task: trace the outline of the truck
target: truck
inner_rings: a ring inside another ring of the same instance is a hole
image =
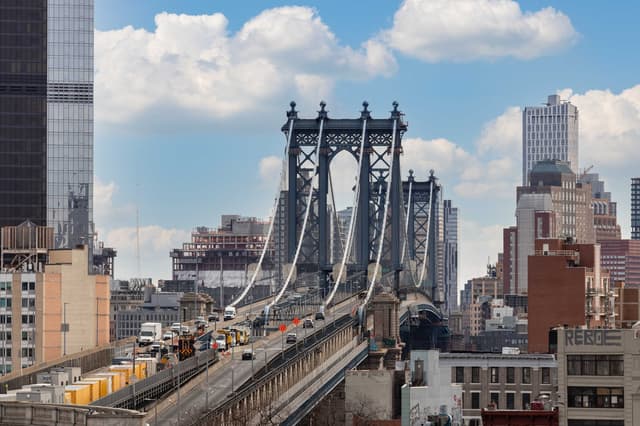
[[[160,323],[147,322],[142,324],[141,327],[139,337],[139,342],[141,346],[152,344],[154,341],[158,341],[162,340],[162,324]]]
[[[247,327],[240,326],[236,326],[235,328],[230,329],[236,333],[236,340],[239,345],[245,345],[249,343],[250,329]]]
[[[227,344],[228,338],[226,334],[219,332],[218,331],[215,340],[215,344],[216,342],[217,346],[218,351],[225,351],[228,349],[229,345]]]
[[[225,321],[230,320],[235,318],[236,314],[236,308],[232,306],[227,306],[224,311],[224,317],[223,317]]]

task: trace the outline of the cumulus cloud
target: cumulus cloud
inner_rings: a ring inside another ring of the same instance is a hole
[[[280,177],[280,173],[283,166],[282,159],[275,156],[269,156],[261,159],[259,163],[259,174],[261,179],[263,183],[273,185],[275,188],[275,182],[277,182]]]
[[[115,248],[118,253],[115,270],[116,278],[126,279],[134,277],[150,277],[156,279],[171,279],[171,259],[169,255],[171,249],[181,247],[182,243],[190,240],[190,232],[182,229],[168,228],[156,225],[141,226],[139,231],[140,251],[140,270],[138,275],[136,242],[137,238],[135,227],[124,227],[112,229],[106,232],[104,240],[106,245]]]
[[[367,41],[357,48],[342,45],[314,9],[306,7],[280,7],[264,11],[244,24],[235,34],[229,33],[227,17],[219,13],[199,16],[162,13],[155,16],[156,29],[152,32],[128,26],[117,30],[96,32],[96,117],[107,122],[131,121],[144,111],[170,108],[176,110],[197,112],[215,119],[221,119],[238,113],[257,110],[262,102],[294,93],[300,98],[317,100],[330,92],[335,81],[341,79],[357,79],[391,75],[396,69],[395,60],[386,46],[376,41]]]
[[[380,37],[393,48],[405,54],[429,62],[450,61],[470,61],[480,59],[490,59],[508,56],[520,59],[530,59],[555,52],[575,42],[578,36],[568,16],[550,7],[534,12],[523,12],[518,3],[512,0],[405,0],[395,14],[392,28],[382,33]]]

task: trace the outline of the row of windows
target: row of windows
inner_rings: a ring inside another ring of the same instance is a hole
[[[576,408],[624,408],[624,388],[620,387],[568,387],[568,406]]]
[[[622,355],[567,355],[567,374],[577,376],[624,376],[624,361]]]
[[[494,405],[496,409],[516,409],[516,392],[504,392],[504,401],[501,401],[500,396],[500,392],[490,392],[489,397],[489,403]],[[521,402],[521,406],[518,408],[525,410],[530,409],[531,397],[531,392],[523,392],[520,394]],[[471,409],[481,409],[480,400],[481,392],[471,392]],[[464,404],[465,393],[463,393],[463,408]]]
[[[496,367],[490,367],[489,375],[490,383],[501,383],[501,369],[504,376],[504,382],[510,384],[515,384],[515,367],[508,367],[504,368]],[[521,367],[521,384],[531,384],[532,379],[531,376],[532,367]],[[551,382],[550,368],[544,366],[541,370],[541,384],[550,384]],[[465,383],[464,372],[465,367],[455,367],[455,383]],[[471,367],[471,383],[481,383],[480,377],[481,367]]]
[[[35,324],[35,316],[31,314],[24,314],[26,315],[21,315],[21,318],[22,324]],[[12,315],[8,314],[0,314],[0,324],[12,324]]]
[[[12,287],[12,282],[10,281],[0,281],[0,291],[11,291]]]

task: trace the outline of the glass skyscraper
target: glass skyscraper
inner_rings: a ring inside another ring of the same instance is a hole
[[[631,239],[640,240],[640,177],[631,179]]]
[[[94,0],[1,0],[0,5],[0,226],[16,225],[26,219],[53,227],[56,247],[73,247],[78,244],[91,244],[93,233],[93,18]]]

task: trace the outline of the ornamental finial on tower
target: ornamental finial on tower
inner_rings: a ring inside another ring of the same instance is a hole
[[[362,102],[363,108],[363,109],[361,112],[361,119],[367,119],[371,118],[370,113],[370,112],[368,109],[369,104],[366,100]]]
[[[401,112],[398,110],[399,104],[397,101],[393,101],[392,106],[393,106],[393,110],[391,112],[391,118],[400,118]]]
[[[290,104],[291,109],[288,111],[287,112],[287,116],[289,119],[296,118],[297,118],[297,111],[295,110],[296,104],[296,102],[295,101],[291,101]]]
[[[329,113],[325,110],[326,104],[326,102],[321,100],[320,105],[321,110],[319,111],[318,112],[318,118],[322,118],[326,119],[327,117],[327,113]]]

